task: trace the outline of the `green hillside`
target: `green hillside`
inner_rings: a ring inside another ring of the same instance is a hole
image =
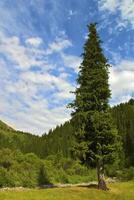
[[[74,141],[74,129],[71,122],[67,122],[61,126],[57,126],[54,130],[50,130],[48,134],[45,134],[41,137],[19,131],[16,131],[1,121],[0,122],[0,187],[7,186],[17,186],[32,187],[41,185],[47,183],[71,183],[86,182],[96,180],[96,174],[95,169],[85,166],[81,165],[77,160],[73,159],[71,152],[71,148]],[[129,180],[134,178],[134,111],[134,101],[132,98],[129,102],[121,104],[112,108],[111,109],[112,114],[123,142],[123,150],[121,153],[121,161],[122,165],[118,165],[108,166],[107,171],[107,176],[116,176],[125,180]]]
[[[0,120],[0,130],[3,130],[1,129],[9,131],[12,130],[13,132],[13,128],[7,125],[7,124]]]
[[[48,134],[43,134],[42,137],[37,136],[19,131],[16,131],[1,121],[0,122],[0,148],[2,148],[19,149],[21,152],[26,153],[32,152],[34,153],[41,158],[45,158],[50,155],[55,155],[59,153],[63,155],[63,157],[70,157],[71,147],[74,140],[74,133],[75,131],[73,127],[71,122],[66,122],[62,125],[58,126],[53,130],[50,130]],[[121,103],[120,105],[114,106],[111,110],[114,119],[117,126],[119,132],[122,138],[123,143],[123,147],[125,155],[125,159],[126,165],[130,166],[130,165],[134,166],[134,110],[134,101],[132,98],[129,102],[125,103]]]
[[[32,135],[28,133],[20,132],[22,131],[17,131],[5,124],[4,122],[0,121],[0,149],[4,148],[8,148],[13,150],[18,149],[20,149],[23,153],[32,152],[36,151],[36,146],[37,145],[33,146],[35,142],[36,143],[41,139],[37,136]],[[35,153],[38,154],[38,151]]]
[[[0,148],[9,148],[13,150],[18,149],[22,152],[25,153],[33,152],[34,153],[40,157],[43,158],[47,157],[47,156],[59,153],[63,154],[67,158],[70,154],[70,149],[69,151],[72,141],[72,134],[74,133],[73,128],[69,121],[64,124],[65,125],[58,126],[53,130],[54,131],[50,130],[47,136],[45,133],[42,137],[37,136],[27,133],[19,131],[16,131],[1,121],[0,122]]]
[[[125,103],[121,103],[121,104],[116,106],[112,108],[112,111],[113,117],[117,126],[119,132],[122,138],[123,142],[123,147],[125,155],[125,158],[126,166],[134,166],[134,99],[132,99],[128,101],[130,102]]]

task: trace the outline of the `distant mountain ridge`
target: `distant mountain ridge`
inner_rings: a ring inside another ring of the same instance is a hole
[[[4,122],[0,120],[0,129],[15,130],[10,126],[8,125]]]

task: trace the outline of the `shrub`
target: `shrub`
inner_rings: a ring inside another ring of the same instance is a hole
[[[2,167],[0,167],[0,187],[10,187],[14,186],[13,183],[12,179],[11,179],[10,175],[6,169]]]
[[[117,177],[121,179],[126,181],[134,179],[134,167],[129,167],[129,168],[118,171],[117,172]]]
[[[61,168],[62,169],[57,170],[57,173],[55,175],[55,181],[58,183],[68,183],[69,182],[68,177],[65,171]]]

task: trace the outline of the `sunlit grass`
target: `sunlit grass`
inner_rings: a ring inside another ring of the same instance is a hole
[[[108,191],[100,191],[96,189],[83,187],[62,188],[44,189],[28,189],[17,191],[0,191],[0,200],[91,200],[134,200],[134,182],[127,182],[123,183],[117,183],[110,185],[109,184],[110,190]]]

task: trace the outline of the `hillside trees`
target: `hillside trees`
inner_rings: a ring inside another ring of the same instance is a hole
[[[125,157],[124,164],[127,168],[131,166],[134,166],[134,99],[130,99],[128,102],[119,104],[119,105],[113,107],[111,110],[112,115],[114,120],[117,125],[118,130],[123,142],[123,147],[124,151],[123,152]]]
[[[117,131],[114,125],[111,115],[109,111],[109,106],[108,102],[111,95],[108,82],[109,65],[103,53],[101,46],[101,41],[96,30],[96,24],[91,24],[88,26],[89,32],[88,38],[84,46],[83,60],[80,67],[80,72],[79,72],[77,81],[78,85],[75,92],[75,100],[70,105],[71,108],[73,108],[72,119],[76,128],[76,141],[74,147],[74,154],[80,158],[82,162],[88,164],[92,164],[97,167],[98,181],[98,188],[101,189],[106,190],[107,188],[104,178],[104,170],[107,163],[113,162],[116,157],[117,159],[116,152],[120,145]]]

